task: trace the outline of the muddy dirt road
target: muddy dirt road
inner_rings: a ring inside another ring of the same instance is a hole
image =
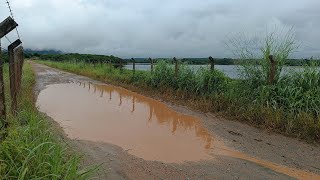
[[[101,169],[95,178],[100,179],[320,179],[320,146],[312,145],[290,138],[251,127],[247,125],[217,117],[210,113],[206,114],[192,111],[187,108],[155,100],[122,88],[107,85],[89,78],[68,73],[42,65],[32,63],[37,77],[36,92],[38,96],[37,105],[39,109],[57,122],[65,130],[61,135],[66,137],[68,143],[76,150],[84,154],[84,165],[101,164]]]

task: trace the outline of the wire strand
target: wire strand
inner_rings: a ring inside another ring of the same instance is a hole
[[[6,35],[5,37],[10,44],[12,43],[8,37]]]
[[[12,9],[8,0],[6,0],[6,2],[8,6],[9,11],[13,20],[14,20],[14,17]],[[21,39],[20,36],[19,32],[17,27],[15,28],[16,30],[16,32],[19,39]]]

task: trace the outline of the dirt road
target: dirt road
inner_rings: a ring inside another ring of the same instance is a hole
[[[68,139],[66,134],[62,134],[70,145],[76,150],[84,154],[84,165],[97,164],[101,164],[101,169],[95,179],[320,179],[320,149],[319,145],[311,145],[297,140],[273,133],[254,128],[242,123],[226,120],[209,113],[205,114],[200,112],[195,112],[187,108],[166,103],[167,106],[177,112],[196,117],[200,120],[201,125],[214,141],[209,153],[212,158],[206,160],[185,162],[181,163],[168,163],[159,161],[145,160],[129,153],[129,149],[124,149],[119,146],[99,141],[95,141],[76,139]],[[98,84],[103,84],[89,78],[68,73],[42,65],[32,63],[36,74],[37,82],[35,91],[37,95],[49,85],[56,84],[62,84],[74,82],[88,82]]]

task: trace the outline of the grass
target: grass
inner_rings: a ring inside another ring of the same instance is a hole
[[[212,71],[205,69],[201,69],[195,72],[185,65],[180,66],[178,77],[174,77],[174,71],[173,66],[169,63],[164,61],[160,62],[156,65],[153,73],[149,72],[136,71],[134,75],[132,71],[117,69],[107,65],[93,65],[85,63],[41,61],[37,62],[56,68],[93,78],[105,82],[121,86],[148,95],[154,96],[206,112],[214,112],[229,118],[245,122],[258,127],[270,129],[289,136],[296,137],[312,141],[320,142],[320,121],[319,117],[320,107],[320,86],[319,72],[314,65],[304,66],[304,70],[302,73],[296,72],[292,72],[282,76],[278,76],[276,81],[273,85],[268,85],[265,74],[267,68],[261,68],[258,66],[247,65],[243,68],[246,79],[238,80],[231,79],[227,77],[221,72],[216,70]],[[267,64],[263,58],[261,63]]]
[[[19,99],[19,111],[17,117],[10,116],[10,109],[7,110],[9,115],[8,116],[9,128],[6,130],[7,136],[4,140],[0,142],[0,179],[87,179],[94,171],[92,168],[87,170],[80,170],[81,157],[73,152],[58,136],[55,130],[44,115],[40,114],[34,104],[34,98],[33,89],[35,82],[35,77],[31,65],[27,63],[25,63],[22,82],[22,90]],[[4,66],[5,78],[7,107],[10,107],[9,103],[10,101],[8,82],[8,66]],[[5,129],[1,129],[2,133]]]

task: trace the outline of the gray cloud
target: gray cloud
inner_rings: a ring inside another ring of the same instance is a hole
[[[299,57],[320,56],[320,25],[318,8],[320,4],[320,0],[279,0],[240,0],[236,1],[228,0],[120,0],[17,0],[11,0],[12,6],[25,47],[37,49],[47,49],[51,48],[63,50],[69,52],[111,54],[123,57],[170,57],[174,56],[181,57],[203,57],[211,55],[217,57],[231,56],[231,52],[225,45],[226,39],[234,34],[241,32],[250,35],[262,36],[276,25],[278,29],[287,29],[293,26],[300,46],[300,50],[293,55]],[[9,13],[3,0],[0,4],[0,18],[4,19]],[[8,36],[12,41],[17,35],[13,32]],[[3,39],[3,45],[9,44]]]

